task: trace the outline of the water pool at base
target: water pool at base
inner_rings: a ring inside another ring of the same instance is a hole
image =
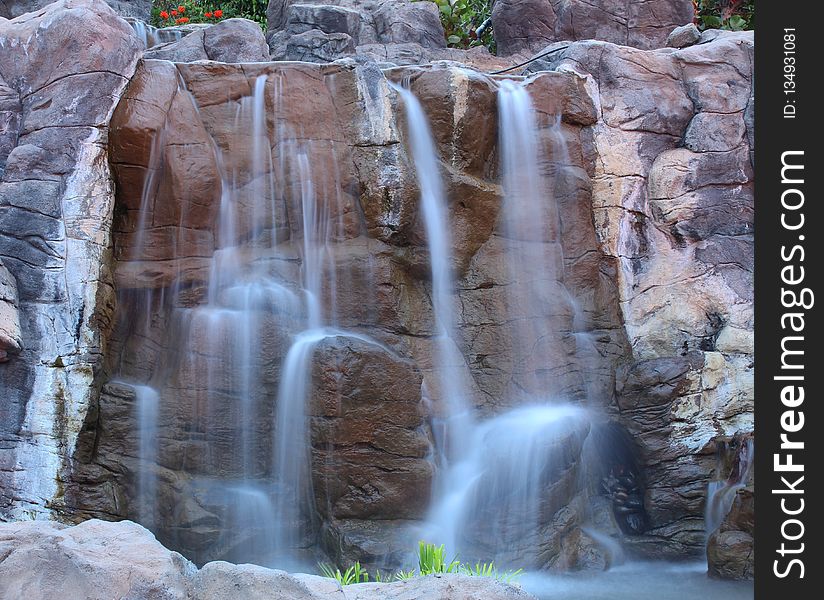
[[[519,579],[520,586],[542,600],[736,600],[751,600],[754,596],[754,585],[752,581],[740,582],[715,580],[708,577],[705,563],[671,563],[637,562],[619,566],[593,575],[549,575],[541,573],[527,573]]]

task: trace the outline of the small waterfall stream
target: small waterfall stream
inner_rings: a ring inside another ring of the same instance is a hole
[[[473,425],[463,375],[465,361],[454,339],[455,327],[454,311],[452,298],[456,291],[453,272],[452,249],[445,192],[440,172],[437,152],[427,118],[418,100],[413,93],[399,85],[392,85],[393,89],[403,98],[408,128],[410,149],[412,154],[420,193],[421,209],[429,253],[434,323],[433,337],[435,354],[434,363],[439,391],[442,401],[443,434],[438,447],[444,453],[447,464],[458,459],[465,448]]]
[[[506,335],[510,338],[516,364],[533,366],[534,372],[522,372],[523,384],[515,387],[510,403],[520,407],[483,421],[465,419],[464,451],[448,463],[441,486],[437,488],[426,534],[466,559],[539,565],[543,530],[560,508],[577,494],[587,495],[587,476],[598,468],[586,462],[599,460],[598,452],[585,448],[594,420],[588,410],[535,391],[542,388],[542,374],[569,367],[559,349],[564,340],[558,325],[558,314],[580,314],[580,309],[563,283],[564,261],[560,238],[561,222],[554,196],[555,180],[542,170],[545,160],[543,139],[549,139],[553,157],[562,169],[569,159],[557,117],[542,131],[528,93],[522,83],[505,80],[499,83],[498,99],[501,160],[504,200],[499,218],[506,277]],[[419,178],[423,167],[431,174],[438,174],[434,146],[421,142],[421,134],[410,137]],[[433,268],[443,260],[437,253],[447,256],[448,246],[430,242]],[[409,122],[422,130],[426,125],[424,115],[413,112]],[[406,104],[413,104],[404,91]]]

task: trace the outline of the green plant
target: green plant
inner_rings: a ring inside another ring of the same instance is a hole
[[[460,568],[461,564],[456,557],[447,562],[445,557],[446,553],[444,545],[436,546],[434,544],[420,541],[418,554],[419,568],[420,575],[427,575],[439,573],[450,573],[457,572]]]
[[[515,571],[510,571],[499,572],[493,562],[483,563],[478,562],[474,565],[468,564],[462,564],[460,572],[470,576],[489,577],[505,583],[509,583],[515,580],[523,573],[523,569],[518,569]]]
[[[693,0],[695,15],[695,23],[701,30],[713,28],[738,31],[754,29],[755,7],[755,0]]]
[[[433,0],[438,7],[442,24],[444,28],[447,43],[450,47],[467,48],[484,45],[494,53],[495,46],[490,27],[486,27],[478,34],[480,26],[490,18],[494,0]]]
[[[401,581],[411,579],[417,575],[416,569],[411,569],[409,570],[400,570],[394,574],[394,580]]]
[[[258,23],[265,32],[266,26],[266,9],[268,4],[268,0],[153,0],[151,24],[158,27],[166,27],[191,23],[213,23],[227,18],[238,17],[250,19]]]
[[[319,563],[318,567],[323,576],[337,580],[342,586],[359,583],[364,583],[369,581],[369,574],[361,565],[357,562],[342,572],[340,569],[325,563]]]
[[[493,562],[486,563],[478,562],[473,565],[461,563],[456,557],[447,562],[445,545],[436,546],[435,544],[419,541],[418,548],[418,569],[400,570],[393,574],[385,573],[377,569],[372,580],[379,583],[408,580],[418,576],[449,573],[459,573],[471,576],[489,577],[505,583],[510,583],[523,573],[522,569],[499,572]],[[369,574],[358,561],[344,571],[326,563],[318,563],[318,569],[323,576],[334,579],[343,586],[371,581]]]

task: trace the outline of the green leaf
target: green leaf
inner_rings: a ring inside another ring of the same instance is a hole
[[[740,31],[746,29],[747,23],[745,19],[739,15],[735,15],[729,18],[729,28],[735,31]]]
[[[445,16],[450,17],[452,16],[452,7],[447,4],[444,4],[439,6],[440,12],[444,14]]]
[[[460,36],[456,35],[451,35],[447,38],[447,42],[451,44],[457,44],[461,43],[462,39]]]
[[[713,15],[702,15],[702,21],[705,27],[712,28],[720,28],[722,25],[722,21],[720,17]]]

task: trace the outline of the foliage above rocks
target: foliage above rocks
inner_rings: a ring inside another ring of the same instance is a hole
[[[695,11],[695,23],[702,29],[721,29],[737,31],[754,29],[755,21],[755,0],[693,0]]]
[[[265,31],[266,25],[266,9],[268,4],[267,0],[152,0],[151,24],[157,27],[165,27],[190,24],[212,24],[224,19],[236,17],[248,19],[257,22]]]

